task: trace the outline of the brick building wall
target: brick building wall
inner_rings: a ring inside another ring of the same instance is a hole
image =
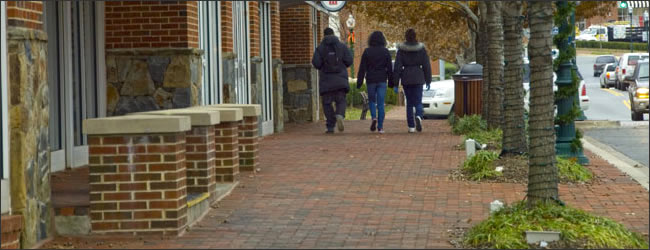
[[[271,28],[272,50],[272,58],[277,59],[281,58],[281,29],[280,18],[279,1],[273,1],[271,4]]]
[[[3,215],[1,219],[1,238],[2,240],[1,245],[1,249],[17,249],[21,248],[20,245],[20,237],[22,229],[22,216],[13,215],[11,216],[5,216]]]
[[[221,1],[221,30],[222,48],[222,52],[234,52],[233,42],[233,38],[232,7],[232,1]]]
[[[249,27],[250,49],[250,57],[260,57],[260,14],[259,5],[257,1],[252,1],[248,2],[249,6],[249,22],[250,26]]]
[[[310,12],[311,6],[304,4],[297,6],[291,7],[280,11],[281,41],[281,57],[285,64],[310,64],[312,53],[312,40]]]
[[[198,48],[198,23],[197,2],[189,1],[172,2],[162,1],[107,1],[105,4],[105,23],[106,49],[121,48],[167,48],[171,47]]]
[[[7,16],[7,25],[10,26],[26,28],[39,30],[43,30],[43,3],[38,1],[8,1],[6,6]]]

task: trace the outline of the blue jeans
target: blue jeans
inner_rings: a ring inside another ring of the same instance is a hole
[[[383,123],[385,115],[385,104],[384,106],[386,92],[387,88],[387,83],[384,82],[380,83],[372,83],[367,84],[367,90],[369,101],[369,107],[372,118],[378,120],[377,129],[383,129]]]
[[[415,115],[421,117],[423,116],[423,108],[422,101],[423,89],[423,85],[403,85],[404,90],[406,99],[406,111],[408,127],[413,129],[415,126],[415,122],[413,114],[413,110],[415,107]]]

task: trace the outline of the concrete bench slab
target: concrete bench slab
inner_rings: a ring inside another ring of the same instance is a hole
[[[193,109],[186,108],[182,109],[173,109],[142,112],[131,113],[127,115],[157,115],[186,116],[190,117],[191,126],[209,126],[217,124],[220,122],[220,112],[218,111],[206,109]]]
[[[191,129],[191,125],[190,118],[186,116],[173,116],[163,115],[159,116],[151,115],[131,115],[127,116],[120,116],[101,118],[87,119],[83,121],[83,133],[90,135],[113,134],[139,134],[162,133],[171,133],[187,131]]]
[[[212,107],[233,108],[241,108],[243,112],[243,116],[247,117],[254,116],[256,117],[261,115],[261,105],[257,104],[218,104],[214,105],[208,105],[208,107]]]
[[[187,109],[206,110],[219,111],[220,113],[220,122],[235,122],[243,120],[244,115],[243,114],[243,110],[240,108],[228,108],[224,107],[206,106],[195,106]]]

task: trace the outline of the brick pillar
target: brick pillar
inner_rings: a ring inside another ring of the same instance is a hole
[[[121,232],[137,234],[151,234],[176,235],[186,226],[186,186],[185,133],[181,132],[171,133],[128,135],[89,135],[89,167],[91,227],[93,233],[110,233]]]
[[[192,130],[187,132],[186,141],[187,191],[190,193],[204,193],[209,192],[213,198],[216,194],[215,169],[215,126],[196,126],[192,128]]]
[[[258,125],[258,120],[257,116],[245,116],[243,120],[239,123],[238,127],[239,133],[239,163],[241,171],[255,171],[259,165],[259,161],[258,144],[259,140]]]
[[[239,153],[238,130],[239,121],[223,121],[219,124],[215,125],[215,140],[216,156],[215,173],[217,182],[237,182],[239,179],[239,172],[240,164]]]
[[[2,215],[1,218],[1,240],[2,238],[1,247],[3,249],[17,249],[21,248],[20,243],[20,238],[22,230],[22,215]]]

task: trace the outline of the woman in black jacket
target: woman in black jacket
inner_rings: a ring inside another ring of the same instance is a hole
[[[431,81],[431,67],[429,58],[423,44],[418,42],[416,38],[416,32],[412,29],[408,29],[405,34],[405,43],[398,44],[398,49],[395,61],[393,76],[393,81],[389,83],[389,87],[397,88],[401,79],[406,98],[406,112],[408,128],[408,132],[412,133],[416,131],[422,132],[422,124],[423,108],[422,104],[423,84],[426,84],[428,91]],[[413,116],[413,108],[415,108],[415,119]]]
[[[370,130],[374,132],[377,128],[380,133],[384,133],[383,126],[384,116],[385,118],[384,103],[387,86],[387,81],[391,79],[392,71],[392,65],[390,53],[386,47],[386,40],[382,32],[378,31],[374,31],[370,36],[368,42],[369,48],[365,49],[362,56],[357,77],[357,88],[360,89],[362,87],[365,77],[367,85],[367,90],[369,101],[369,107],[372,118]]]

